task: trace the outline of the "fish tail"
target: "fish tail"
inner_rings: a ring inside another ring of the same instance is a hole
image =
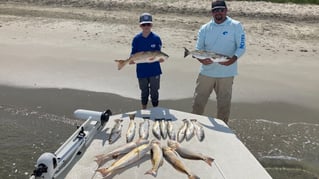
[[[113,121],[118,122],[122,122],[124,120],[120,119],[116,119]]]
[[[190,51],[186,48],[184,46],[184,58],[188,56],[190,53]]]
[[[170,139],[174,141],[176,141],[176,135],[172,135],[174,136],[170,136]]]
[[[99,166],[103,165],[105,160],[107,159],[102,155],[99,155],[95,157],[97,158],[94,160],[98,165]]]
[[[128,62],[128,60],[115,60],[115,62],[119,63],[117,64],[118,66],[118,70],[121,70]]]
[[[134,120],[135,116],[135,114],[129,114],[129,116],[130,120]]]
[[[112,172],[107,169],[109,168],[99,168],[101,169],[97,169],[96,171],[101,173],[103,177],[104,177],[110,174]]]
[[[188,177],[190,179],[200,179],[200,177],[196,175],[193,174]]]
[[[168,58],[169,56],[169,55],[163,52],[160,52],[162,55]]]
[[[212,166],[212,161],[213,163],[214,159],[210,157],[208,157],[204,160],[208,165]]]
[[[148,174],[152,175],[152,176],[156,177],[157,173],[155,170],[152,169],[148,170],[146,173],[145,171],[145,175]]]

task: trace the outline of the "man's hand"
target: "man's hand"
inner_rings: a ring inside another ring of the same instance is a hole
[[[237,56],[234,55],[234,56],[230,58],[226,58],[229,60],[225,62],[219,62],[219,64],[223,65],[228,66],[232,64],[236,61],[237,61],[238,57],[237,59]]]
[[[204,65],[208,65],[213,63],[213,61],[209,58],[205,58],[207,59],[197,59],[198,61]]]

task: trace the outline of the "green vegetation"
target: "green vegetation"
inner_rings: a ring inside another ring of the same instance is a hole
[[[267,2],[280,3],[289,3],[304,4],[315,4],[319,5],[319,0],[263,0]],[[245,0],[248,1],[263,1],[261,0]]]

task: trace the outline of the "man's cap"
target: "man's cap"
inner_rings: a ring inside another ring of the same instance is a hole
[[[223,9],[227,8],[225,1],[219,0],[215,1],[213,1],[212,4],[212,10],[217,9]]]
[[[139,20],[140,24],[152,23],[152,18],[151,14],[147,13],[143,13],[140,17]]]

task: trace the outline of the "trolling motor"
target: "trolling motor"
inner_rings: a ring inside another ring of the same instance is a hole
[[[74,112],[75,117],[86,120],[72,135],[54,154],[48,152],[44,153],[39,157],[37,161],[36,168],[33,172],[30,179],[35,179],[39,178],[44,179],[50,179],[55,178],[61,174],[64,170],[73,160],[77,155],[81,154],[81,149],[89,144],[92,140],[96,133],[104,127],[105,123],[107,123],[112,113],[109,109],[103,112],[92,111],[88,110],[79,109]]]

